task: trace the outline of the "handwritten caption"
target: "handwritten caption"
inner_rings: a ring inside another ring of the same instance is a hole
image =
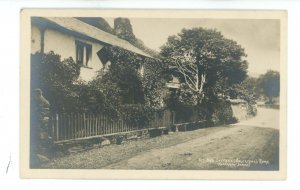
[[[237,158],[233,159],[227,159],[209,158],[199,158],[198,161],[202,164],[210,164],[220,166],[233,168],[242,167],[250,167],[254,165],[263,165],[265,166],[270,164],[271,163],[267,160],[259,159],[241,159]]]

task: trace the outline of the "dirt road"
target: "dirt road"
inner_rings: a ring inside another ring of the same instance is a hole
[[[236,125],[252,126],[261,127],[266,127],[270,128],[279,129],[279,110],[275,109],[265,108],[258,108],[257,116],[253,118],[240,122]]]
[[[141,139],[134,141],[129,141],[121,145],[111,145],[86,151],[55,159],[43,166],[45,168],[71,168],[98,169],[102,168],[119,169],[156,169],[163,170],[167,169],[192,170],[268,170],[277,170],[279,166],[278,155],[279,146],[278,115],[278,110],[267,109],[259,108],[257,117],[251,119],[234,125],[206,128],[193,131],[180,132],[149,139]]]
[[[279,134],[277,129],[278,127],[278,110],[267,109],[259,108],[257,117],[251,119],[228,127],[228,129],[219,131],[187,142],[164,148],[153,149],[123,161],[110,165],[104,168],[125,169],[183,169],[187,170],[198,169],[213,169],[220,170],[224,169],[235,170],[278,170],[278,144]]]

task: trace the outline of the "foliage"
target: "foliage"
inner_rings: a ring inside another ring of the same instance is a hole
[[[45,97],[50,103],[51,109],[57,111],[61,111],[64,109],[68,110],[72,110],[76,108],[76,104],[78,101],[78,95],[75,91],[74,81],[78,79],[80,72],[80,66],[74,62],[74,61],[71,57],[67,59],[61,60],[61,56],[52,52],[45,54],[37,53],[31,56],[31,91],[39,87],[42,90]]]
[[[258,82],[257,78],[251,77],[247,77],[246,79],[239,84],[233,85],[233,87],[229,89],[229,94],[231,98],[239,98],[244,100],[251,104],[255,104],[257,99],[258,99],[258,88],[257,86]]]
[[[137,94],[142,92],[140,92],[140,88],[134,88],[140,85],[139,81],[135,79],[137,77],[133,71],[125,67],[125,68],[120,65],[113,65],[107,72],[101,71],[96,79],[90,83],[91,88],[95,93],[102,94],[96,99],[95,104],[97,107],[97,112],[103,113],[112,118],[117,118],[121,117],[121,105],[128,102],[132,101],[131,103],[138,100],[144,98]],[[138,93],[134,96],[139,96],[136,98],[130,95],[133,93]],[[98,99],[101,97],[101,100]]]
[[[203,110],[199,110],[200,106],[194,104],[197,102],[197,97],[190,89],[185,86],[180,87],[182,88],[176,89],[172,89],[165,98],[164,103],[165,101],[166,107],[175,112],[176,118],[175,116],[176,121],[174,122],[179,123],[184,123],[192,121],[203,120],[207,119],[206,118],[206,114],[204,115],[200,113],[203,113]]]
[[[114,34],[116,35],[120,38],[125,40],[131,43],[131,44],[147,53],[153,57],[158,58],[158,53],[155,51],[149,48],[144,45],[143,41],[137,38],[136,37],[133,32],[132,26],[129,19],[127,18],[119,18],[121,17],[114,19]]]
[[[132,26],[129,19],[127,18],[123,18],[119,17],[119,18],[114,19],[114,29],[117,36],[121,38],[130,42],[130,43],[134,43],[135,41],[135,34],[134,36]]]
[[[178,113],[183,106],[194,106],[198,109],[197,114],[201,117],[216,124],[232,123],[236,121],[229,102],[225,100],[229,92],[229,88],[242,82],[246,77],[248,64],[245,59],[246,55],[243,48],[233,40],[226,39],[219,31],[201,28],[195,28],[191,29],[184,29],[178,34],[169,37],[167,43],[163,46],[160,54],[166,64],[169,64],[170,73],[181,81],[181,88],[172,93],[166,101],[169,107]]]
[[[130,52],[120,49],[116,47],[106,47],[110,53],[111,61],[111,65],[109,70],[107,73],[100,75],[105,79],[109,80],[117,84],[121,89],[124,92],[123,97],[129,96],[134,98],[130,101],[125,101],[122,103],[139,103],[147,105],[151,107],[159,109],[163,101],[166,80],[165,79],[167,67],[159,61],[155,59],[147,58],[138,56]]]
[[[162,62],[152,59],[148,59],[144,64],[144,74],[142,78],[142,83],[144,94],[145,100],[145,104],[153,109],[160,110],[164,104],[164,100],[167,95],[168,97],[168,92],[165,85],[166,85],[167,79],[167,69],[166,65],[162,64]]]
[[[110,64],[109,69],[101,70],[95,80],[91,81],[89,85],[91,89],[101,95],[102,101],[96,100],[94,104],[97,111],[105,114],[114,119],[122,118],[131,123],[140,126],[147,123],[152,118],[152,111],[162,109],[163,93],[165,83],[163,79],[164,73],[164,68],[160,63],[155,60],[137,56],[137,55],[116,47],[105,47],[109,55],[111,64]]]
[[[247,106],[248,114],[249,115],[255,116],[257,112],[256,106],[256,102],[259,97],[258,86],[258,79],[253,77],[247,77],[246,79],[239,84],[233,85],[229,90],[228,89],[230,98],[234,99],[238,98],[239,99],[245,100],[247,102]]]
[[[142,92],[133,92],[133,89],[131,89],[131,96],[139,94],[138,101],[131,103],[142,103],[154,109],[160,109],[163,103],[163,99],[165,95],[165,72],[167,69],[166,65],[156,59],[147,58],[138,56],[127,51],[114,47],[106,47],[108,48],[107,52],[110,52],[112,67],[122,67],[128,69],[127,73],[130,72],[135,76],[135,82],[140,84],[135,86],[131,85],[125,87],[130,90],[130,86],[131,87]],[[132,26],[128,18],[116,18],[114,21],[114,26],[115,34],[119,37],[129,42],[135,46],[143,50],[153,56],[157,57],[156,53],[145,46],[141,40],[137,39],[133,32]],[[122,69],[119,68],[115,71],[122,72]],[[127,80],[128,76],[125,76],[123,80]],[[133,84],[133,82],[126,82]]]
[[[107,113],[112,118],[118,118],[120,115],[120,111],[119,106],[121,103],[122,92],[121,87],[116,84],[113,78],[121,77],[118,75],[114,76],[112,72],[107,73],[103,78],[99,74],[99,78],[88,83],[80,80],[78,80],[80,72],[80,67],[71,58],[61,61],[60,56],[52,52],[43,55],[37,54],[32,56],[32,89],[39,88],[44,92],[44,96],[50,103],[52,111],[57,112],[65,111],[68,112],[82,112]],[[123,73],[127,73],[125,70]]]
[[[113,85],[119,89],[119,95],[122,100],[121,103],[125,104],[126,103],[132,104],[139,103],[144,103],[144,97],[141,72],[142,70],[143,58],[139,57],[132,53],[121,49],[116,47],[105,47],[109,50],[106,51],[109,52],[109,57],[111,57],[111,63],[110,68],[106,71],[102,70],[99,74],[98,81],[100,81],[104,84],[109,83],[109,85]]]
[[[161,109],[164,95],[162,92],[165,88],[164,74],[166,68],[157,60],[143,57],[117,47],[109,46],[104,47],[110,59],[110,66],[106,65],[105,69],[100,70],[95,80],[88,82],[79,80],[80,66],[73,61],[72,58],[61,60],[61,57],[53,52],[46,54],[32,55],[32,89],[41,88],[46,98],[50,101],[51,109],[55,112],[59,112],[63,111],[70,112],[89,112],[105,114],[112,119],[124,118],[128,122],[133,123],[139,126],[146,123],[151,119],[153,111]],[[92,20],[96,25],[99,20]]]
[[[104,93],[93,85],[93,82],[87,82],[89,83],[82,81],[77,81],[76,85],[75,86],[75,90],[78,95],[79,102],[78,100],[77,107],[79,107],[75,110],[73,111],[79,111],[97,113],[102,113],[106,110],[104,110],[105,106],[104,108],[105,101],[104,103],[105,98],[104,97]]]
[[[280,88],[280,76],[279,72],[270,70],[264,74],[259,77],[258,82],[259,86],[261,89],[263,94],[268,98],[268,102],[266,103],[272,104],[273,102],[273,98],[279,96]]]
[[[175,90],[171,91],[165,100],[166,105],[173,110],[180,109],[176,107],[193,106],[194,106],[197,101],[197,97],[190,89],[185,86],[182,87],[182,88]]]
[[[148,125],[151,119],[153,119],[154,114],[154,110],[147,106],[140,104],[127,104],[121,106],[121,108],[122,118],[127,122],[131,124],[140,128],[142,128]]]
[[[231,107],[231,103],[229,101],[225,100],[218,100],[217,103],[216,101],[214,106],[218,109],[214,109],[213,114],[212,112],[212,117],[211,121],[212,121],[214,125],[227,124],[237,123],[237,119],[233,116],[233,111]]]
[[[246,55],[243,48],[234,41],[224,38],[223,35],[215,30],[211,30],[202,28],[194,28],[192,29],[184,29],[177,35],[170,36],[166,44],[162,48],[161,55],[166,63],[170,64],[174,76],[178,77],[198,98],[198,103],[200,103],[206,93],[207,96],[214,95],[223,94],[228,86],[241,82],[247,76],[247,62],[243,59]]]

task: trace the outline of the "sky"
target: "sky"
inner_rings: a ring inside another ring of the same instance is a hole
[[[131,23],[135,36],[143,41],[147,47],[159,51],[161,46],[167,42],[167,38],[171,35],[174,35],[180,32],[183,28],[187,29],[197,27],[201,27],[218,30],[227,38],[237,41],[245,50],[246,54],[248,55],[246,59],[249,63],[248,71],[249,75],[256,76],[264,73],[268,70],[274,70],[279,71],[280,67],[280,20],[250,19],[185,19],[153,18],[130,18]],[[106,19],[112,26],[113,24],[113,19]]]

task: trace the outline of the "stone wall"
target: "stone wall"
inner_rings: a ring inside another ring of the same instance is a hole
[[[52,151],[51,151],[53,143],[50,136],[49,123],[50,111],[49,109],[50,105],[48,101],[44,98],[40,89],[35,89],[31,101],[31,110],[30,133],[30,168],[37,168],[43,163],[48,161],[51,157]]]
[[[242,121],[250,118],[254,116],[255,115],[251,114],[251,108],[249,104],[247,102],[243,101],[233,101],[235,102],[231,102],[231,106],[233,111],[233,116],[237,119],[239,120],[237,121]],[[254,105],[253,107],[255,109],[256,109]]]

